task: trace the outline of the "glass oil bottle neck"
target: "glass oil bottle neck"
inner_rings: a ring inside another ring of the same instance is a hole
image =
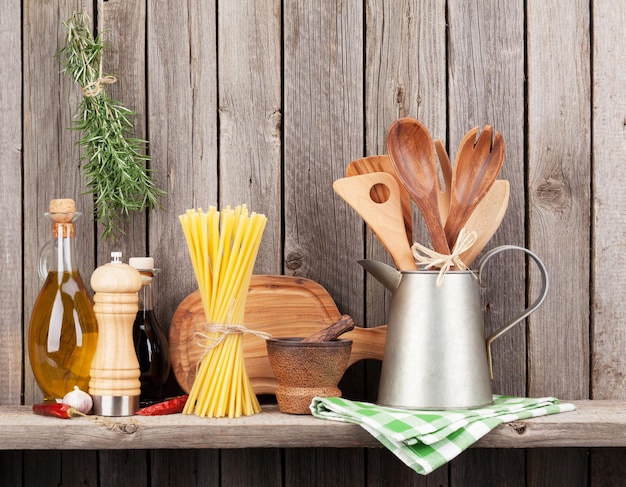
[[[52,251],[50,257],[50,271],[71,272],[76,270],[75,251],[74,223],[52,223]]]
[[[153,310],[153,302],[152,289],[153,273],[149,271],[143,270],[139,270],[142,280],[142,287],[139,293],[139,310],[145,310],[143,311]]]

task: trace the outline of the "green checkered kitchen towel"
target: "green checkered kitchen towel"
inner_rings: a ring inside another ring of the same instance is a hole
[[[412,410],[387,407],[365,402],[352,401],[341,398],[314,398],[310,406],[313,416],[320,418],[359,424],[412,469],[421,474],[428,474],[454,458],[500,424],[507,422],[575,410],[575,405],[567,403],[560,404],[555,397],[527,398],[499,395],[493,395],[494,402],[490,406],[476,409],[436,411],[428,410]]]

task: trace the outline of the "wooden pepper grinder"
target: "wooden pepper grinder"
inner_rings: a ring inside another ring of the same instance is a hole
[[[94,310],[98,324],[98,340],[90,371],[89,393],[93,396],[95,414],[105,416],[131,416],[139,409],[140,387],[140,372],[139,365],[134,349],[132,333],[134,320],[138,310],[138,292],[142,286],[141,276],[137,270],[121,262],[121,252],[111,252],[112,262],[99,267],[92,273],[91,284],[94,291]]]

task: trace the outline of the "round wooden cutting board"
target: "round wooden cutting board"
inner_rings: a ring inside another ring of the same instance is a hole
[[[244,323],[249,329],[270,333],[274,338],[291,337],[306,337],[334,323],[341,315],[333,300],[324,287],[312,280],[290,276],[274,275],[253,275],[246,303]],[[202,356],[203,348],[194,332],[203,332],[206,322],[200,294],[196,291],[187,296],[179,305],[173,316],[169,332],[169,342],[172,367],[178,382],[186,393],[190,391],[196,372],[196,367]],[[273,394],[278,386],[268,359],[265,339],[247,333],[242,336],[246,370],[256,394]],[[353,340],[350,364],[362,359],[375,359],[382,360],[387,326],[383,325],[375,328],[364,328],[358,327],[340,337]]]

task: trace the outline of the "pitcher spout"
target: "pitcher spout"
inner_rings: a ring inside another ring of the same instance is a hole
[[[374,260],[364,259],[357,262],[369,273],[388,289],[392,293],[396,291],[400,284],[402,277],[402,273],[387,264]]]

